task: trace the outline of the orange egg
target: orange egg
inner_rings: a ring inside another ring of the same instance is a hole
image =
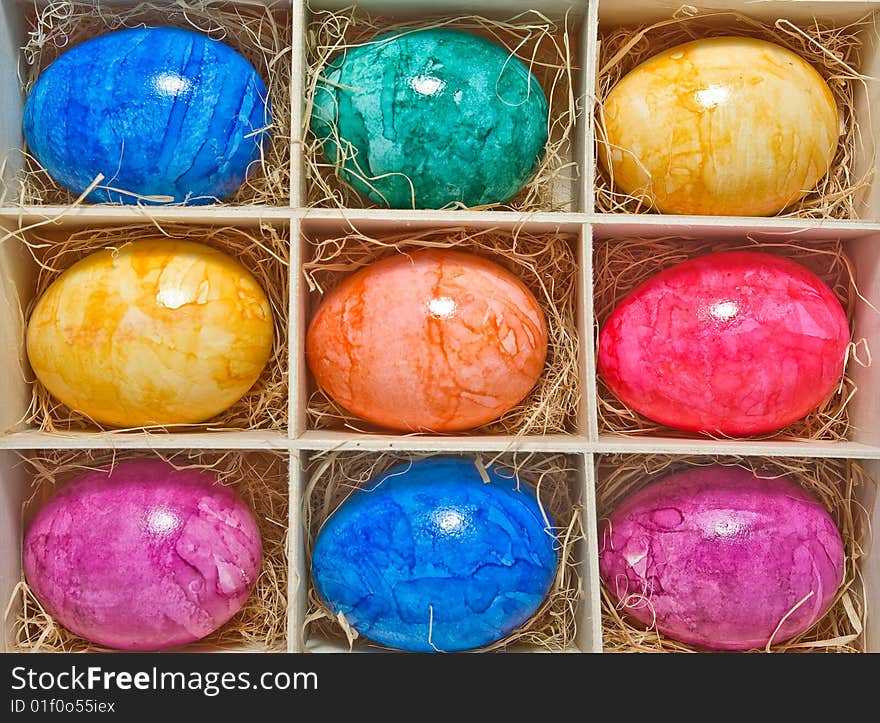
[[[723,215],[770,215],[778,212],[813,190],[828,170],[836,152],[839,133],[838,111],[829,87],[816,70],[796,54],[780,46],[752,38],[724,37],[692,41],[653,56],[626,75],[608,94],[602,110],[608,145],[600,144],[600,158],[618,190],[636,196],[665,213]]]
[[[348,411],[375,424],[395,430],[463,431],[496,419],[522,400],[538,380],[547,354],[547,329],[543,314],[534,296],[519,279],[493,262],[470,254],[445,250],[425,250],[405,255],[399,254],[364,267],[327,294],[313,318],[307,334],[306,350],[309,367],[322,388]]]
[[[143,240],[89,255],[62,273],[36,303],[27,328],[27,350],[32,369],[49,392],[63,403],[101,423],[124,427],[203,422],[233,404],[255,383],[270,357],[273,341],[272,313],[267,297],[251,273],[230,256],[198,243],[169,240]]]

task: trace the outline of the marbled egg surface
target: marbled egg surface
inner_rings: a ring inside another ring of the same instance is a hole
[[[260,533],[252,513],[234,489],[218,484],[214,475],[194,469],[178,470],[162,460],[128,460],[107,469],[90,471],[61,488],[38,512],[26,533],[23,556],[25,577],[33,593],[52,617],[74,633],[103,646],[128,650],[152,650],[185,644],[205,637],[225,623],[243,606],[259,574],[262,556]]]
[[[643,198],[663,213],[726,215],[770,215],[778,212],[813,190],[828,170],[835,154],[840,133],[837,105],[827,84],[814,68],[790,50],[762,40],[737,36],[696,40],[656,54],[626,75],[611,91],[604,102],[603,119],[610,148],[600,144],[602,162],[612,173],[617,190]]]
[[[397,254],[362,268],[325,296],[308,329],[306,343],[307,363],[321,387],[348,411],[380,426],[403,431],[452,431],[468,429],[498,418],[525,397],[541,375],[547,348],[547,332],[544,316],[534,296],[519,279],[495,263],[470,254],[445,250],[425,250],[407,254]]]
[[[724,252],[703,256],[668,268],[637,287],[616,308],[600,330],[597,370],[612,392],[634,410],[655,421],[681,430],[726,435],[751,435],[775,431],[808,414],[834,392],[843,372],[850,336],[846,314],[832,290],[811,271],[788,259],[758,252]]]
[[[68,50],[42,72],[27,98],[24,110],[24,133],[30,151],[58,183],[78,195],[85,191],[100,173],[105,179],[87,197],[94,202],[139,203],[141,196],[163,197],[163,202],[206,204],[235,192],[242,183],[252,163],[258,161],[271,119],[267,91],[258,73],[244,57],[225,44],[197,32],[167,27],[122,29],[87,41]]]
[[[418,652],[465,650],[483,646],[507,636],[535,613],[549,590],[556,571],[557,552],[532,488],[489,467],[489,483],[484,483],[472,459],[439,457],[397,466],[348,498],[323,525],[313,549],[312,574],[317,591],[334,613],[343,613],[349,624],[365,637],[390,647]]]
[[[346,51],[325,68],[315,94],[311,125],[330,163],[336,165],[339,176],[367,197],[393,208],[438,208],[454,203],[474,206],[507,201],[524,186],[538,167],[548,136],[548,104],[540,84],[528,68],[505,48],[476,35],[449,29],[431,29],[387,34]]]
[[[648,626],[655,623],[658,631],[681,642],[710,649],[735,650],[764,647],[771,638],[775,644],[797,636],[824,615],[832,603],[843,578],[844,549],[841,536],[830,515],[816,498],[786,477],[765,480],[739,467],[709,466],[673,473],[631,495],[611,514],[600,539],[600,571],[605,586],[624,612]]]
[[[186,241],[159,239],[124,244],[117,250],[104,249],[82,259],[56,278],[34,306],[27,329],[27,352],[33,370],[49,392],[61,402],[103,424],[128,427],[202,422],[226,409],[242,397],[258,379],[270,356],[273,344],[273,320],[268,298],[253,276],[233,258],[207,246]]]

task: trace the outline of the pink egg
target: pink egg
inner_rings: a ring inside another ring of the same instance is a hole
[[[598,371],[612,392],[628,406],[652,420],[682,430],[723,435],[747,435],[771,432],[807,415],[833,393],[842,375],[850,336],[846,314],[832,290],[815,274],[793,261],[760,252],[724,252],[696,258],[664,270],[635,289],[616,308],[602,328],[599,340]]]
[[[90,471],[60,489],[37,514],[27,532],[24,544],[24,570],[30,588],[47,611],[70,631],[102,646],[131,650],[148,650],[178,646],[205,637],[229,620],[243,605],[258,576],[262,555],[260,534],[252,512],[235,491],[218,483],[212,474],[197,470],[178,470],[162,460],[132,460],[119,463],[110,470]]]
[[[831,605],[843,578],[844,547],[839,530],[818,500],[788,478],[764,479],[738,467],[697,467],[669,475],[635,493],[615,510],[605,525],[600,543],[600,571],[604,584],[621,609],[635,619],[678,641],[711,649],[734,650],[764,647],[770,639],[776,644],[800,634],[821,618]]]

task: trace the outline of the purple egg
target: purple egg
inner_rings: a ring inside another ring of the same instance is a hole
[[[257,522],[247,505],[235,491],[218,483],[215,475],[199,470],[178,470],[162,460],[129,460],[108,469],[86,473],[60,489],[37,514],[27,532],[24,544],[24,570],[29,586],[44,608],[67,629],[99,645],[128,650],[151,650],[181,645],[203,638],[224,624],[241,608],[257,579],[263,554]]]
[[[775,644],[800,634],[823,616],[832,603],[844,576],[844,548],[840,533],[829,514],[816,498],[788,478],[763,479],[739,467],[709,466],[670,474],[636,492],[620,505],[605,524],[600,545],[600,572],[604,584],[621,608],[633,618],[678,641],[700,647],[721,650],[737,650],[764,647],[771,638]]]

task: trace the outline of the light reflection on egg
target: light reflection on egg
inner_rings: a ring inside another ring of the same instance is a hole
[[[770,215],[778,212],[813,190],[828,170],[836,152],[839,130],[838,108],[828,86],[816,70],[796,54],[780,46],[752,38],[722,37],[693,41],[659,53],[632,70],[611,90],[604,102],[603,119],[608,145],[600,144],[601,159],[617,190],[640,198],[663,213],[726,215]]]

